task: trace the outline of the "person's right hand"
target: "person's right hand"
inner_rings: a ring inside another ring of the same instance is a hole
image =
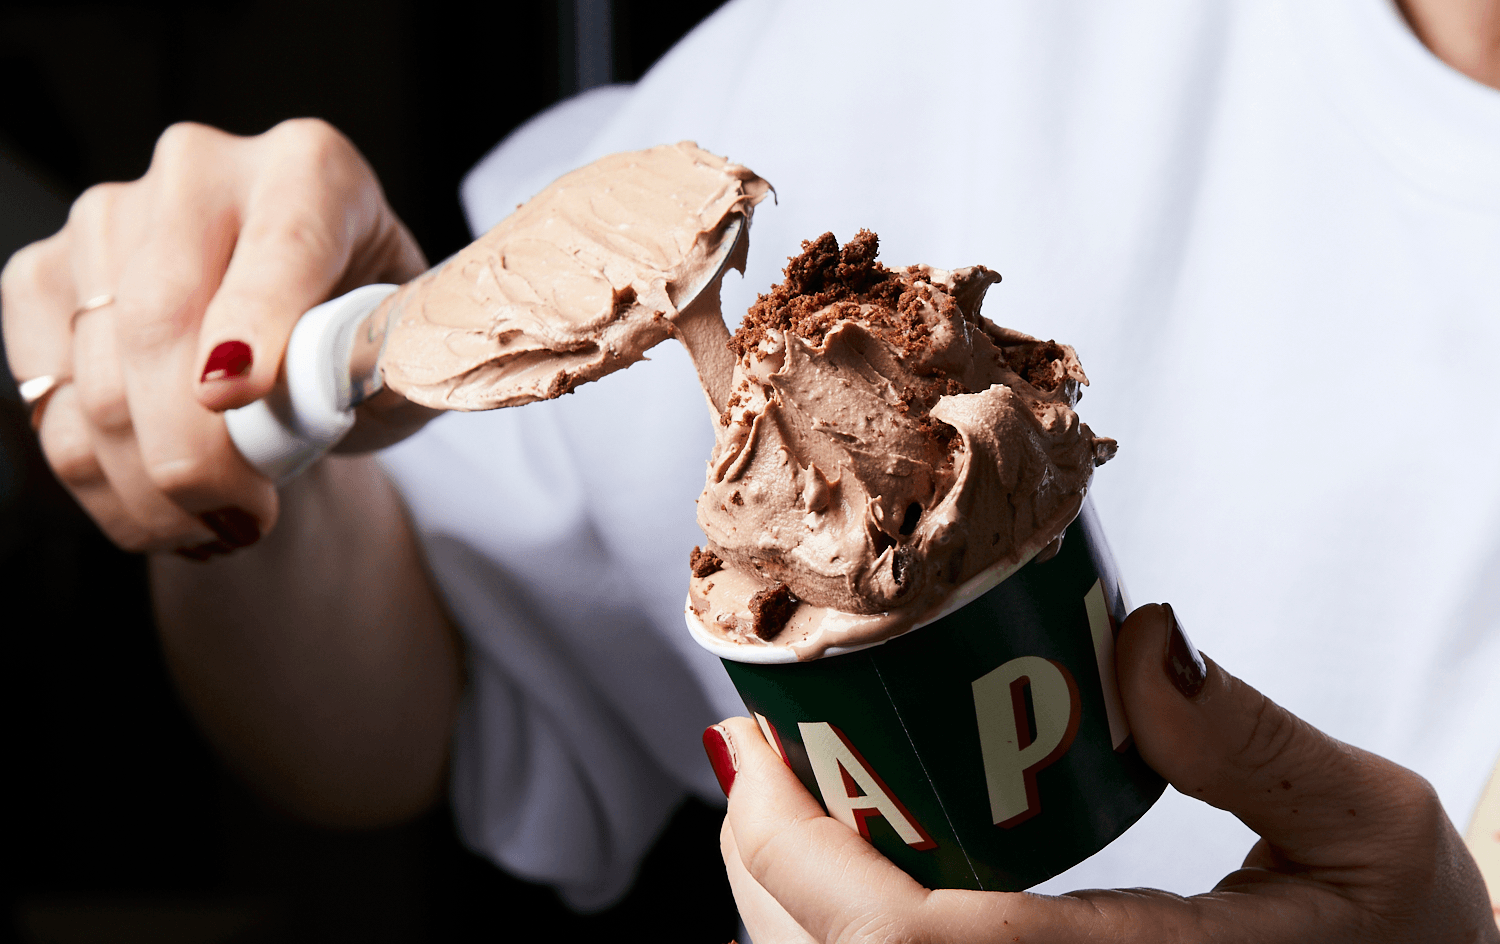
[[[133,551],[174,550],[199,560],[252,543],[275,523],[278,507],[275,486],[245,463],[229,438],[220,412],[258,400],[274,386],[291,329],[302,313],[328,298],[369,282],[405,282],[428,268],[422,252],[387,203],[375,175],[350,141],[324,122],[304,118],[283,123],[260,136],[243,138],[191,123],[172,126],[159,138],[149,170],[139,181],[93,186],[78,199],[62,232],[16,252],[0,276],[0,309],[9,364],[18,382],[50,374],[67,380],[33,412],[43,450],[57,476],[116,544]]]

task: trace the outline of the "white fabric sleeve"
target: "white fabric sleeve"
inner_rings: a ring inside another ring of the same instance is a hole
[[[577,156],[585,151],[599,130],[628,99],[633,89],[630,85],[611,85],[592,88],[533,117],[498,144],[466,175],[460,186],[460,197],[471,232],[477,237],[490,229],[560,175],[578,165]]]
[[[629,690],[652,687],[651,696],[695,718],[706,712],[696,687],[643,616],[632,579],[600,542],[566,443],[542,407],[448,416],[380,457],[405,498],[436,583],[466,642],[468,681],[453,742],[451,796],[461,835],[471,848],[525,879],[552,885],[576,908],[589,911],[608,905],[627,890],[640,860],[685,792],[681,779],[666,771],[646,742],[653,733],[629,703]]]
[[[444,592],[459,623],[484,629],[469,635],[469,685],[454,736],[451,796],[460,832],[470,846],[528,880],[554,885],[576,909],[593,910],[610,904],[626,890],[642,857],[684,791],[655,763],[624,719],[597,693],[566,644],[551,632],[543,615],[528,611],[528,593],[512,581],[503,568],[460,541],[438,535],[426,545],[432,567],[444,574]],[[619,613],[617,625],[629,625],[630,613]],[[580,552],[589,553],[586,536],[579,534]],[[609,620],[611,613],[596,612],[594,619]]]

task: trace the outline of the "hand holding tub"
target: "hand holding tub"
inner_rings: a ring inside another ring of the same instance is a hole
[[[731,800],[722,835],[724,856],[745,924],[757,944],[780,942],[920,940],[1052,942],[1202,940],[1227,941],[1500,942],[1478,869],[1428,783],[1414,773],[1315,730],[1209,660],[1199,657],[1167,606],[1146,606],[1134,612],[1119,632],[1119,685],[1138,748],[1147,761],[1182,793],[1234,813],[1262,837],[1247,855],[1243,868],[1225,877],[1213,891],[1187,898],[1147,889],[1082,891],[1059,897],[923,888],[843,825],[828,817],[747,719],[731,719],[705,733],[705,744]]]

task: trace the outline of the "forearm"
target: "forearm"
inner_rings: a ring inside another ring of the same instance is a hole
[[[436,798],[444,782],[449,732],[462,683],[459,645],[431,586],[398,498],[370,457],[332,458],[325,460],[283,489],[281,519],[272,533],[255,546],[206,565],[157,554],[151,564],[154,601],[166,658],[188,707],[229,764],[271,800],[311,819],[337,826],[375,825],[418,813]]]

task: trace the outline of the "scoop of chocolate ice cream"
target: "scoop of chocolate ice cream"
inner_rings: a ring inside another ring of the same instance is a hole
[[[999,327],[978,313],[986,290],[1001,277],[983,266],[947,271],[919,264],[895,271],[877,262],[878,237],[864,230],[841,248],[830,233],[806,243],[785,269],[786,280],[754,304],[732,342],[737,361],[729,406],[722,415],[697,518],[726,572],[714,575],[719,594],[694,593],[701,617],[733,635],[774,638],[776,630],[732,598],[783,584],[804,605],[852,615],[889,615],[880,620],[842,620],[842,645],[860,641],[860,625],[879,635],[934,610],[956,587],[985,570],[1023,563],[1056,538],[1077,514],[1094,468],[1115,454],[1115,442],[1094,436],[1073,409],[1087,380],[1072,348]]]

